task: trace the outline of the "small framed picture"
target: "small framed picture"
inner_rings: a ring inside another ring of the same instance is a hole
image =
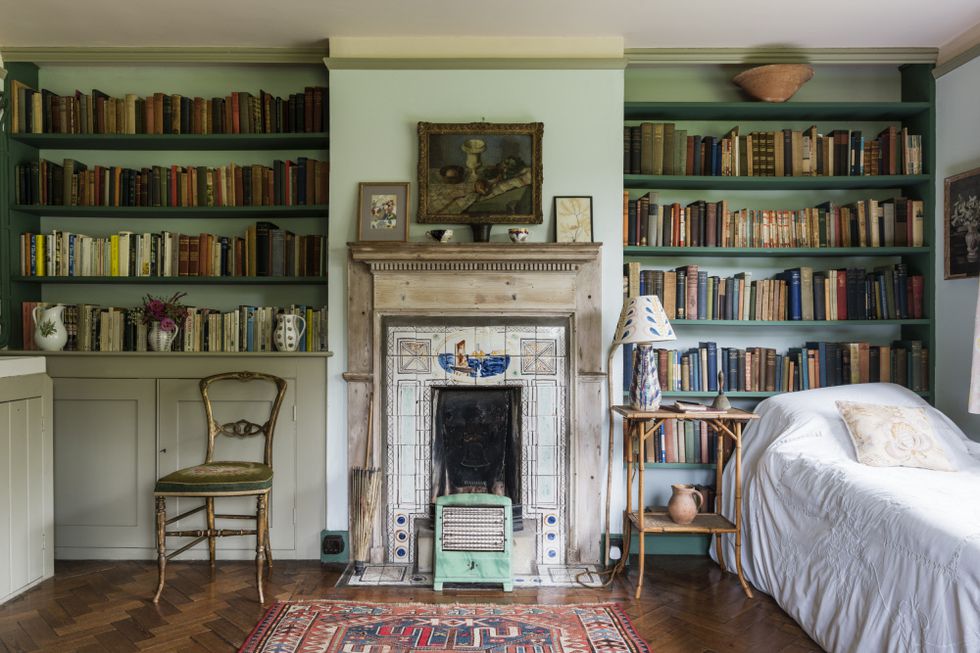
[[[555,196],[554,201],[554,208],[556,224],[556,242],[593,242],[592,196]]]
[[[944,279],[954,279],[980,276],[980,198],[980,168],[976,168],[945,179],[944,272]]]
[[[358,240],[363,241],[397,241],[404,242],[408,240],[408,224],[409,182],[360,182],[359,187],[358,224]]]

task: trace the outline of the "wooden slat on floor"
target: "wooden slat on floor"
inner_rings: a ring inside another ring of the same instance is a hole
[[[239,647],[266,609],[256,603],[253,562],[220,562],[214,575],[206,563],[174,561],[168,567],[168,583],[159,606],[150,601],[157,580],[154,562],[57,562],[55,577],[0,608],[0,653],[15,653],[39,651],[92,653],[157,652],[233,652]],[[621,602],[640,635],[650,643],[653,653],[776,652],[795,653],[821,650],[770,598],[758,592],[755,599],[746,599],[734,575],[722,573],[707,557],[652,557],[642,599],[632,600],[632,583],[620,578],[607,590],[551,588],[516,590],[512,593],[477,589],[448,590],[440,594],[421,588],[334,588],[340,570],[313,562],[278,561],[266,587],[267,606],[276,600],[324,598],[375,601],[530,603]]]

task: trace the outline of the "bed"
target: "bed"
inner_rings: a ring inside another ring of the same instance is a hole
[[[743,565],[746,578],[756,587],[769,594],[825,649],[836,652],[931,651],[980,651],[980,443],[972,442],[947,418],[909,390],[893,384],[861,384],[780,395],[760,403],[756,411],[762,417],[745,432],[743,448]],[[852,442],[834,403],[839,400],[903,406],[926,406],[937,437],[957,471],[945,472],[903,467],[871,467],[858,463]],[[727,465],[724,475],[725,515],[734,513],[734,465]],[[722,551],[730,570],[734,567],[734,540],[725,535]]]

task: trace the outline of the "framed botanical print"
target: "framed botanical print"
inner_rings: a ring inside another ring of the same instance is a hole
[[[944,226],[944,279],[952,279],[980,276],[980,168],[976,168],[945,179]]]
[[[592,196],[555,196],[554,201],[554,208],[556,229],[555,242],[577,243],[593,241]]]
[[[358,240],[363,241],[408,241],[408,221],[409,182],[360,182],[359,187],[358,220]]]

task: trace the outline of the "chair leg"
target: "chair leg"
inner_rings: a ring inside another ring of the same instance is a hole
[[[267,494],[257,496],[256,533],[256,574],[259,603],[264,605],[263,580],[263,575],[265,559],[265,537],[267,530]]]
[[[158,558],[158,586],[153,599],[153,603],[158,603],[164,587],[166,566],[167,561],[165,540],[166,536],[166,497],[158,496],[155,501],[156,505],[156,534]]]
[[[206,497],[206,503],[208,538],[208,545],[210,565],[213,569],[215,565],[215,542],[216,544],[215,528],[214,497]]]
[[[269,525],[268,514],[266,520],[265,538],[264,542],[265,544],[266,564],[267,568],[271,571],[273,562],[272,554],[271,539],[269,531]],[[267,508],[268,506],[268,499],[267,501]]]

